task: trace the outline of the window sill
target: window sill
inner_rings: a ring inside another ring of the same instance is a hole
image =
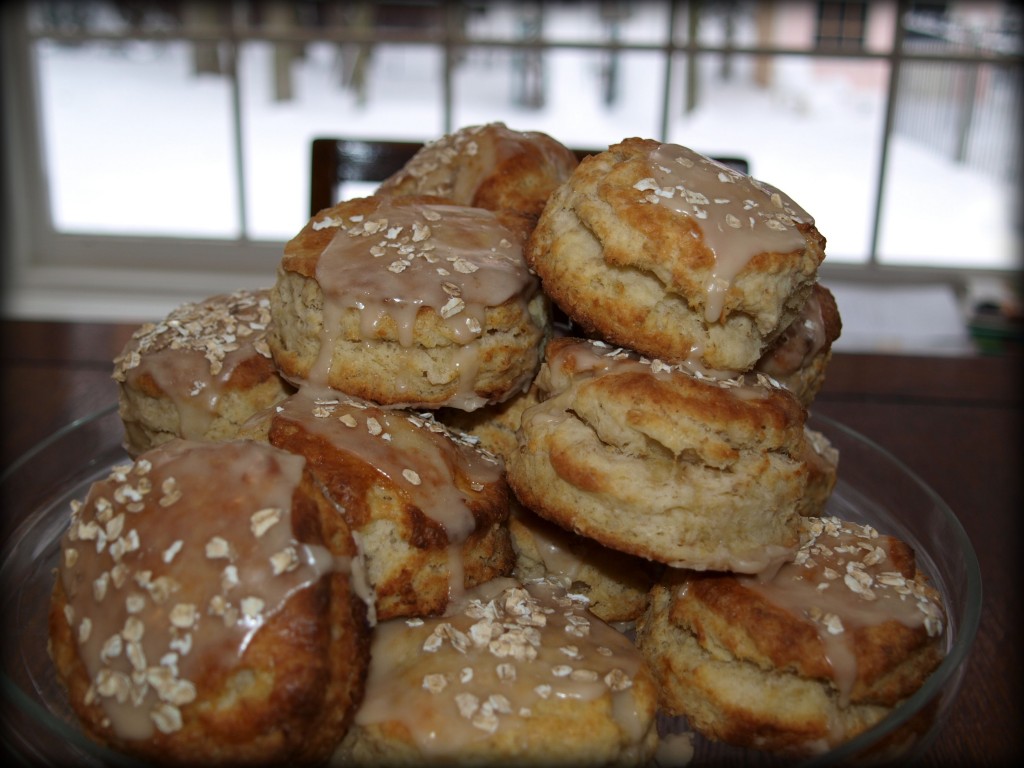
[[[257,289],[271,286],[275,280],[274,269],[254,267],[250,269],[214,271],[207,269],[145,270],[111,267],[105,268],[35,267],[16,270],[5,283],[5,291],[0,304],[0,314],[7,318],[45,320],[83,320],[107,322],[138,322],[158,320],[183,303],[241,289]]]

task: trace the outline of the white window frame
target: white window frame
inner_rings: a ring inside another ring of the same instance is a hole
[[[4,195],[4,291],[0,311],[11,316],[110,318],[157,318],[182,302],[242,287],[261,287],[272,283],[283,243],[248,240],[213,240],[128,236],[71,235],[56,232],[51,222],[39,126],[38,84],[27,26],[27,7],[17,1],[0,7],[2,68]],[[896,37],[891,51],[882,53],[866,51],[729,47],[703,44],[691,34],[682,43],[672,39],[660,44],[616,43],[619,50],[661,51],[668,74],[673,56],[695,57],[709,53],[888,60],[890,73],[880,165],[875,171],[876,193],[870,252],[864,264],[823,264],[822,279],[847,279],[863,282],[951,282],[961,294],[966,281],[1017,276],[1017,270],[887,266],[877,263],[877,246],[887,160],[901,62],[909,60],[973,63],[1020,68],[1022,57],[1016,53],[992,56],[913,54],[902,49],[905,0],[898,0]],[[464,39],[452,23],[438,34],[405,32],[392,38],[376,36],[377,41],[439,44],[445,51],[443,94],[446,132],[452,130],[452,64],[459,47],[523,47],[526,43],[507,40]],[[269,31],[233,21],[227,30],[188,29],[175,32],[174,39],[215,40],[228,46],[233,57],[241,40],[302,41],[322,39],[322,33]],[[661,120],[662,139],[667,132],[670,88],[687,87],[666,75]],[[566,47],[608,50],[604,43],[573,43],[546,39],[530,45],[546,48]],[[364,42],[366,33],[344,28],[332,28],[329,37],[339,42]],[[688,12],[686,3],[671,0],[669,11],[671,29]],[[236,139],[240,139],[240,107],[235,99]],[[243,170],[240,150],[236,165],[240,190]],[[230,76],[237,96],[237,80]]]

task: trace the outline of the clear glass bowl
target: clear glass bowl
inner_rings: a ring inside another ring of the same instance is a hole
[[[60,540],[68,521],[71,500],[83,497],[92,482],[107,475],[110,467],[129,460],[121,446],[122,428],[115,406],[66,426],[23,456],[0,476],[3,542],[0,579],[5,627],[3,634],[2,702],[3,734],[8,750],[35,765],[135,765],[132,760],[98,746],[83,735],[56,679],[47,651],[47,614]],[[877,726],[832,751],[808,761],[807,765],[831,765],[899,756],[900,763],[925,753],[953,708],[979,622],[981,606],[980,569],[971,543],[953,512],[930,488],[885,450],[837,422],[815,414],[808,425],[825,435],[840,452],[839,479],[827,512],[851,521],[868,523],[913,545],[920,564],[943,595],[947,607],[946,658],[926,683]],[[693,763],[771,764],[784,761],[696,738]]]

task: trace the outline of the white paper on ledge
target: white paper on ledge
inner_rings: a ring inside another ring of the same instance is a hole
[[[862,285],[838,282],[822,282],[835,296],[842,323],[842,332],[832,349],[847,352],[888,352],[908,354],[968,354],[974,351],[962,309],[950,285]]]

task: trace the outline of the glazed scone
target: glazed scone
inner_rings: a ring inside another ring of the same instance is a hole
[[[782,192],[681,146],[640,139],[627,139],[604,152],[584,158],[570,179],[552,195],[530,239],[526,258],[541,278],[546,293],[585,333],[671,363],[687,363],[698,369],[738,372],[750,370],[776,336],[796,318],[812,290],[825,245],[810,216]]]
[[[145,324],[138,328],[115,360],[113,376],[118,385],[119,411],[125,430],[124,448],[133,456],[176,437],[193,440],[215,441],[234,438],[240,425],[253,414],[287,396],[294,389],[278,375],[267,344],[267,327],[270,322],[269,290],[239,291],[176,307],[162,322]]]
[[[471,765],[476,766],[579,766],[644,765],[653,755],[657,742],[656,720],[657,687],[640,654],[629,640],[549,583],[500,579],[477,588],[444,616],[426,620],[398,620],[376,627],[366,698],[332,764],[359,766]]]
[[[578,598],[599,618],[610,623],[631,622],[639,618],[646,609],[649,591],[663,568],[659,564],[601,546],[594,540],[573,534],[515,504],[508,523],[517,560],[513,576],[522,581],[546,579],[563,585],[574,598]]]
[[[795,394],[806,407],[810,406],[824,382],[827,366],[831,358],[832,345],[841,334],[841,318],[833,295],[825,286],[817,283],[799,315],[772,343],[755,365],[754,370],[770,376]]]
[[[686,716],[690,726],[707,737],[742,746],[800,755],[823,753],[877,723],[923,683],[943,658],[944,613],[939,596],[916,566],[912,548],[867,526],[826,517],[803,519],[803,544],[794,558],[775,573],[756,576],[675,571],[652,590],[651,606],[637,628],[637,643],[652,667],[661,687],[661,706],[670,714]]]
[[[336,392],[318,392],[304,388],[255,420],[245,433],[305,457],[329,497],[345,515],[358,545],[376,620],[439,614],[466,588],[511,572],[515,558],[507,525],[510,496],[499,459],[435,420],[430,413],[417,414],[399,409],[385,409],[373,403]]]
[[[356,550],[345,520],[323,496],[302,458],[252,441],[208,443],[174,439],[93,484],[83,503],[73,508],[69,530],[64,534],[49,616],[50,648],[59,678],[86,732],[101,743],[154,764],[193,765],[317,764],[326,759],[343,736],[362,696],[368,664],[370,633],[364,600],[352,589]]]
[[[469,410],[506,399],[526,389],[535,374],[550,327],[549,304],[522,256],[527,223],[523,216],[455,205],[435,197],[358,198],[321,211],[286,246],[272,293],[273,326],[268,342],[278,367],[291,382],[325,386],[386,405],[425,408],[453,407]]]
[[[535,217],[539,216],[552,192],[571,175],[578,162],[575,153],[547,134],[536,131],[516,131],[499,122],[465,127],[427,144],[399,171],[383,182],[377,189],[378,193],[392,195],[423,194],[448,198],[457,204],[493,210],[511,210]]]
[[[804,410],[792,394],[763,377],[720,380],[694,376],[682,369],[597,342],[558,338],[548,343],[546,360],[535,382],[546,398],[523,414],[518,449],[507,464],[508,482],[524,506],[566,529],[594,539],[607,547],[677,567],[757,572],[793,553],[798,543],[799,518],[809,477]]]

